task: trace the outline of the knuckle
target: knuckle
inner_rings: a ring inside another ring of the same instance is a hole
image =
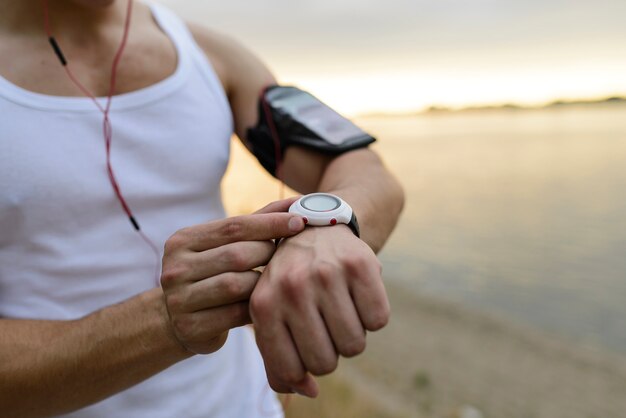
[[[366,344],[366,340],[364,336],[359,336],[348,341],[342,344],[339,348],[341,355],[345,357],[352,357],[356,356],[360,354],[365,350]]]
[[[367,329],[371,331],[375,331],[379,330],[383,328],[388,324],[390,317],[390,311],[388,307],[379,308],[371,312],[370,317],[367,324]]]
[[[179,293],[173,293],[171,294],[167,294],[165,297],[166,304],[169,312],[177,312],[181,311],[183,304],[183,299]]]
[[[317,282],[319,282],[322,287],[326,289],[331,288],[337,280],[337,269],[329,263],[320,263],[315,266],[313,275],[314,274]]]
[[[242,219],[241,217],[234,217],[227,219],[221,229],[221,234],[224,236],[235,239],[242,236],[244,229]]]
[[[358,254],[351,254],[349,255],[345,255],[342,260],[342,264],[344,268],[349,274],[357,276],[361,274],[369,261],[367,258],[362,255]]]
[[[272,390],[277,393],[287,394],[291,393],[291,390],[282,384],[272,381],[270,381],[269,384]]]
[[[169,288],[175,285],[180,281],[184,279],[187,273],[187,269],[185,266],[178,264],[172,264],[174,265],[169,265],[163,268],[163,271],[161,275],[161,283],[164,288]]]
[[[295,384],[299,382],[304,379],[305,375],[304,371],[289,369],[284,369],[276,372],[276,377],[282,382],[290,386]]]
[[[227,275],[218,285],[218,293],[219,293],[227,297],[236,297],[243,293],[243,285],[238,281],[234,275]]]
[[[330,355],[322,360],[315,361],[314,363],[310,365],[309,370],[313,375],[318,376],[328,375],[336,370],[338,365],[338,356],[336,355],[330,356]]]
[[[306,292],[305,285],[306,287],[306,281],[303,275],[291,274],[283,277],[280,281],[280,287],[281,291],[285,298],[293,303],[297,303],[301,302]]]
[[[232,245],[225,248],[222,256],[229,269],[240,271],[247,270],[247,261],[244,253],[234,246]]]
[[[272,313],[273,309],[270,299],[263,293],[257,291],[253,293],[250,299],[249,306],[250,311],[255,318],[263,320],[270,317]]]
[[[281,280],[286,279],[290,277],[302,278],[302,279],[310,277],[312,271],[310,266],[305,264],[295,264],[297,265],[292,265],[287,268],[289,269],[284,269],[278,273],[274,274]]]
[[[183,248],[185,244],[189,238],[189,228],[183,228],[176,232],[166,240],[164,248],[164,253],[169,253],[178,249]]]

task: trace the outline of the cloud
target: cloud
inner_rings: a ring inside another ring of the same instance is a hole
[[[389,48],[418,48],[453,50],[461,48],[482,48],[491,44],[498,45],[509,42],[520,44],[561,38],[565,41],[590,37],[626,39],[626,26],[621,23],[626,14],[626,2],[619,0],[578,1],[566,0],[471,0],[389,0],[385,1],[367,0],[324,0],[310,1],[264,0],[256,1],[232,0],[228,2],[183,0],[165,0],[164,2],[189,18],[226,32],[263,49],[320,47],[339,50],[351,48],[382,50]]]
[[[160,0],[185,17],[235,37],[263,58],[278,75],[291,81],[301,81],[321,90],[332,84],[333,91],[359,77],[377,85],[382,94],[390,79],[403,80],[414,86],[416,101],[403,105],[408,108],[430,102],[459,104],[484,100],[519,101],[548,100],[553,96],[573,96],[626,91],[626,26],[622,22],[626,12],[626,0],[389,0],[385,1],[367,0],[255,0],[206,1],[194,0]],[[353,85],[345,96],[353,96],[358,89]],[[389,98],[389,102],[398,103],[397,95]]]

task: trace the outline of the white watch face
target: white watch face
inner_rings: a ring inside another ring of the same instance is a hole
[[[300,203],[302,207],[310,211],[319,212],[327,212],[335,210],[341,206],[341,201],[337,198],[333,196],[329,195],[321,194],[314,194],[314,195],[303,197]]]

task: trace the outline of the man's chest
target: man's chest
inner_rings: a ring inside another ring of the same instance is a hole
[[[21,88],[37,93],[55,96],[85,96],[70,80],[46,39],[43,35],[41,40],[30,38],[6,38],[0,42],[0,57],[11,57],[11,59],[0,59],[0,76]],[[116,74],[115,94],[122,94],[142,89],[165,79],[176,71],[178,58],[175,49],[170,39],[156,28],[136,28],[124,52]],[[118,36],[112,36],[110,40],[103,40],[99,43],[76,45],[69,39],[60,38],[58,42],[72,71],[82,84],[95,96],[105,96],[109,93],[112,63],[118,46],[116,42]]]

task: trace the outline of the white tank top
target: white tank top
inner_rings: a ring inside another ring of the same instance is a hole
[[[25,90],[0,77],[0,317],[63,320],[76,319],[108,305],[114,304],[154,287],[155,256],[133,229],[115,197],[106,174],[104,145],[101,130],[102,116],[89,99],[43,95]],[[173,75],[147,88],[114,97],[110,116],[113,124],[112,163],[123,193],[145,233],[161,248],[167,238],[180,228],[225,217],[219,186],[228,162],[233,122],[228,100],[212,67],[181,20],[163,6],[151,5],[152,13],[158,24],[174,43],[178,56],[177,69]],[[66,417],[108,417],[145,418],[199,417],[250,418],[282,417],[280,406],[268,386],[260,357],[250,331],[242,328],[232,331],[225,346],[213,355],[195,357],[180,363],[126,391]]]

